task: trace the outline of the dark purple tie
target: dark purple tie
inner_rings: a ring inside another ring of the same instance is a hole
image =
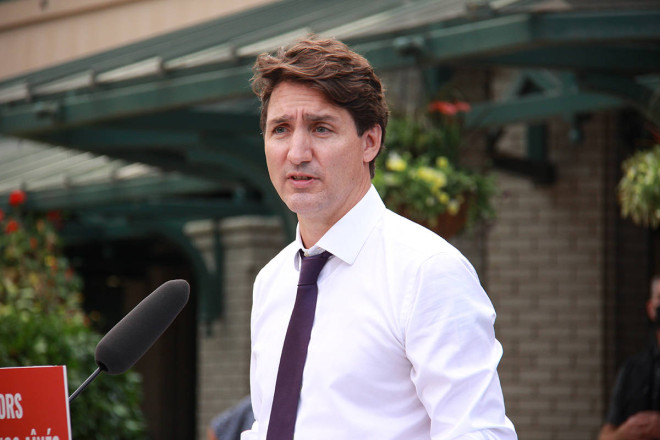
[[[282,350],[275,388],[273,401],[267,435],[267,440],[292,440],[294,431],[302,382],[302,378],[315,311],[318,291],[317,280],[320,272],[331,254],[327,252],[312,256],[304,257],[301,252],[302,261],[296,299],[289,323]]]

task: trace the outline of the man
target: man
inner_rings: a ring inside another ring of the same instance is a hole
[[[606,422],[602,428],[598,440],[649,440],[660,439],[660,316],[658,316],[658,307],[660,307],[660,274],[652,278],[650,289],[650,295],[646,305],[647,315],[655,327],[653,338],[646,349],[626,361],[618,374]]]
[[[388,111],[381,83],[366,60],[335,39],[312,39],[301,41],[274,56],[263,54],[256,60],[253,88],[262,101],[262,127],[269,175],[278,194],[298,218],[297,239],[264,267],[255,280],[252,316],[251,396],[256,420],[251,430],[243,434],[242,439],[292,439],[294,427],[296,440],[516,439],[514,428],[506,416],[496,368],[503,352],[493,333],[494,311],[471,265],[455,248],[428,230],[386,209],[371,182],[375,158],[383,147]],[[294,382],[289,351],[289,337],[297,317],[301,289],[312,284],[317,298],[301,382]],[[310,258],[327,260],[314,284],[300,275]],[[291,412],[282,410],[290,403],[279,403],[287,384],[293,383],[295,400]],[[281,425],[290,423],[288,434],[282,434]]]

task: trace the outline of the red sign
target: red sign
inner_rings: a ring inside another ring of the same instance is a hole
[[[69,413],[66,366],[41,366],[33,367],[0,368],[0,440],[26,440],[34,438],[57,440],[71,440],[71,433]]]

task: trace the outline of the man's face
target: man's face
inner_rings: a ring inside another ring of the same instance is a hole
[[[302,227],[303,222],[310,222],[319,225],[332,226],[358,202],[371,185],[368,164],[377,154],[380,143],[380,127],[376,126],[359,137],[353,118],[348,111],[329,102],[321,92],[301,84],[289,82],[283,82],[275,87],[268,105],[264,138],[266,159],[271,180],[278,194],[290,209],[297,214]]]
[[[647,303],[647,312],[651,321],[655,322],[656,316],[656,310],[660,305],[660,281],[654,281],[651,287],[651,293],[649,299]]]

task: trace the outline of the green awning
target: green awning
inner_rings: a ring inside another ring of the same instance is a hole
[[[163,173],[177,172],[184,188],[190,178],[206,180],[209,194],[219,194],[227,186],[263,205],[266,212],[283,215],[291,232],[293,223],[272,189],[265,168],[258,125],[258,104],[249,89],[250,68],[257,53],[274,49],[311,32],[339,37],[366,56],[380,72],[412,65],[428,70],[467,66],[507,66],[526,69],[521,78],[534,80],[533,92],[526,86],[498,101],[475,103],[465,122],[472,127],[496,127],[516,122],[533,123],[557,115],[567,116],[632,105],[651,120],[660,120],[657,93],[660,87],[660,3],[654,0],[593,2],[588,0],[566,0],[559,2],[544,0],[383,0],[375,2],[308,0],[285,0],[0,82],[0,134],[155,167]],[[70,207],[82,205],[88,197],[71,185],[59,188],[59,196],[47,200],[67,201]],[[12,166],[0,163],[0,201],[5,171]],[[35,204],[49,206],[46,198],[34,196]],[[30,187],[27,174],[20,185]],[[99,181],[97,191],[109,193]],[[109,180],[105,183],[111,189],[118,184]]]

